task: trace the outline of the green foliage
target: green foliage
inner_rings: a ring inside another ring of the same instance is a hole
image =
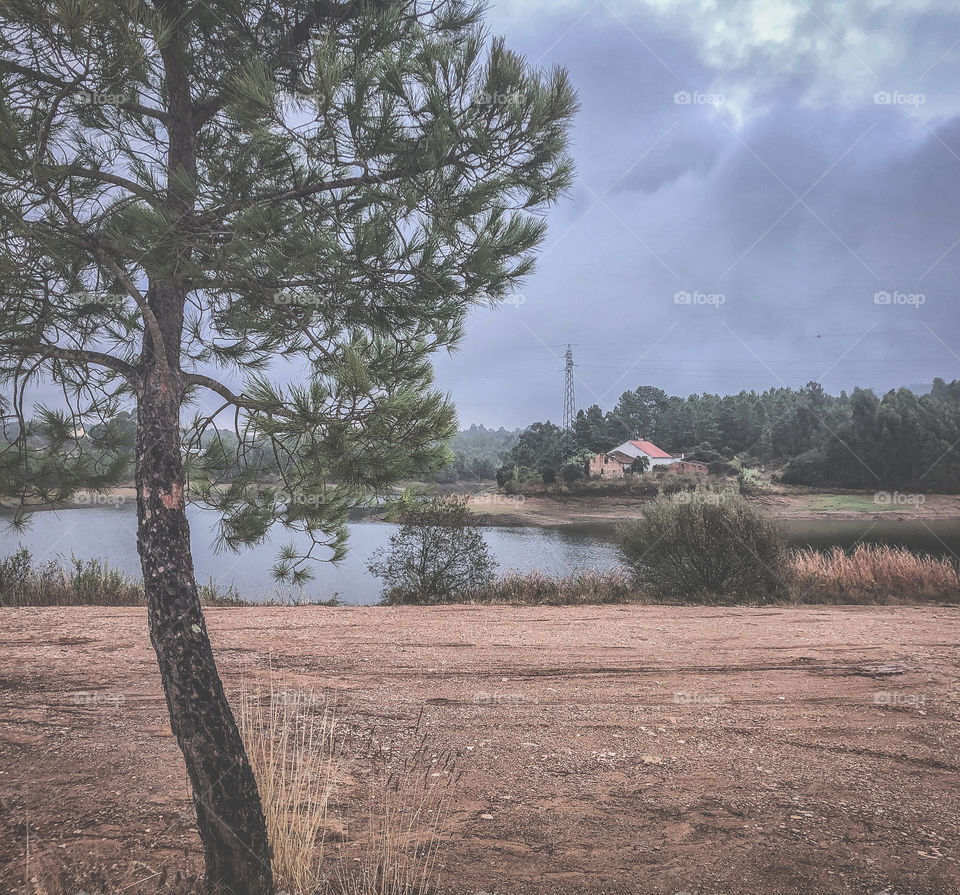
[[[444,482],[460,481],[465,482],[482,482],[494,479],[504,454],[516,444],[518,434],[517,430],[495,429],[488,429],[481,425],[474,424],[467,430],[461,430],[450,440],[448,445],[453,455],[452,463],[437,475],[437,481]]]
[[[630,465],[629,470],[631,474],[642,474],[648,471],[650,467],[650,459],[646,456],[639,456],[634,458]]]
[[[574,460],[565,463],[561,469],[561,477],[566,484],[570,485],[585,478],[584,463],[578,460]]]
[[[605,414],[595,405],[578,414],[574,427],[577,450],[595,453],[611,449],[637,434],[674,453],[687,453],[687,459],[708,463],[712,475],[737,475],[742,466],[783,465],[782,480],[787,483],[869,489],[960,493],[960,452],[952,449],[960,438],[960,379],[949,384],[938,378],[929,394],[917,396],[905,388],[889,392],[880,399],[870,391],[855,389],[851,395],[830,396],[814,381],[801,389],[781,388],[723,396],[706,394],[677,397],[647,385],[624,393],[614,408]],[[562,432],[550,423],[535,423],[520,434],[518,444],[504,456],[504,467],[538,470],[561,454]]]
[[[765,601],[783,591],[787,556],[785,539],[773,522],[739,495],[729,492],[706,492],[697,490],[659,497],[645,506],[642,520],[623,526],[621,545],[625,560],[638,582],[662,596],[693,602],[737,597]]]
[[[496,569],[496,563],[474,518],[468,509],[466,497],[450,496],[437,496],[418,499],[405,505],[400,530],[390,538],[388,545],[375,553],[368,566],[371,573],[384,580],[383,602],[427,604],[456,601],[488,583]]]
[[[83,2],[51,4],[11,0],[0,7],[0,378],[10,391],[7,450],[0,444],[0,488],[23,504],[66,498],[81,488],[104,488],[129,472],[108,420],[138,399],[146,372],[160,366],[151,347],[163,333],[177,407],[187,407],[211,390],[225,417],[185,416],[182,442],[191,499],[220,511],[219,546],[232,551],[262,542],[273,524],[308,536],[309,550],[282,549],[274,569],[278,577],[297,586],[308,577],[307,559],[343,557],[348,512],[403,480],[436,472],[453,459],[445,443],[456,431],[454,408],[433,383],[433,353],[456,346],[471,307],[501,302],[529,276],[545,233],[544,212],[571,183],[573,167],[566,143],[577,100],[564,70],[537,70],[482,28],[483,5],[450,0],[345,4],[335,9],[305,0],[163,4]],[[70,412],[43,411],[34,422],[24,390],[42,376],[60,386]],[[80,431],[99,433],[101,454],[88,458]],[[231,436],[213,427],[228,415],[235,423]]]
[[[22,510],[31,502],[54,503],[66,500],[80,489],[102,493],[117,485],[131,480],[133,471],[134,424],[129,414],[123,411],[113,416],[98,415],[99,421],[85,431],[79,418],[60,411],[39,407],[33,419],[26,420],[17,412],[4,412],[4,402],[0,399],[0,497],[16,498],[19,506],[13,518],[15,527],[25,526],[29,520]],[[109,406],[100,409],[109,413]]]
[[[72,555],[66,568],[55,561],[34,565],[31,553],[22,546],[18,551],[0,561],[0,606],[96,605],[117,606],[143,606],[145,602],[142,584],[97,560],[84,561]]]

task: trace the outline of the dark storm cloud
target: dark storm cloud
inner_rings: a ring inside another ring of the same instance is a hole
[[[437,359],[438,385],[453,392],[462,421],[514,426],[561,415],[563,346],[575,343],[578,405],[613,406],[622,390],[649,383],[678,394],[707,390],[724,393],[821,379],[830,392],[862,385],[879,388],[960,376],[960,324],[956,296],[960,241],[960,100],[953,89],[960,75],[960,13],[945,3],[811,3],[789,0],[639,2],[635,0],[502,0],[491,11],[491,28],[536,64],[567,66],[583,101],[572,142],[579,169],[571,195],[551,212],[549,235],[536,273],[517,296],[498,310],[476,310],[459,352]]]
[[[578,405],[612,405],[623,390],[647,382],[674,393],[762,388],[819,379],[833,392],[859,385],[879,388],[960,376],[960,327],[955,288],[960,248],[960,120],[950,81],[958,74],[960,15],[935,8],[892,9],[866,4],[816,7],[731,3],[728,19],[680,2],[663,15],[642,5],[513,6],[493,12],[494,26],[532,60],[568,67],[584,103],[573,138],[580,176],[571,196],[551,214],[549,238],[537,273],[511,305],[475,313],[461,351],[438,362],[439,383],[452,390],[464,422],[513,425],[560,414],[562,344],[576,344]]]

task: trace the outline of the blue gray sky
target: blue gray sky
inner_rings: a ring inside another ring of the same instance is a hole
[[[463,425],[517,426],[562,415],[564,344],[575,345],[577,405],[612,407],[623,390],[647,383],[681,395],[703,391],[725,393],[819,380],[832,393],[858,385],[881,389],[960,377],[960,320],[956,288],[960,249],[960,8],[940,0],[825,2],[794,0],[502,0],[490,9],[490,28],[538,65],[567,67],[582,99],[572,147],[580,170],[571,194],[549,215],[550,233],[537,270],[517,297],[497,310],[476,310],[460,350],[437,361],[438,384],[453,393]]]

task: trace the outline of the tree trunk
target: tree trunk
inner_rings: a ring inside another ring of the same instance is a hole
[[[273,890],[266,824],[254,775],[216,668],[195,581],[185,504],[179,428],[180,392],[172,374],[162,374],[152,362],[143,377],[139,395],[136,464],[138,523],[138,546],[146,592],[151,639],[157,656],[173,732],[183,753],[193,792],[199,831],[205,850],[207,890],[235,895],[265,895]]]

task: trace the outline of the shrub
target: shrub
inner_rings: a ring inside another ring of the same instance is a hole
[[[542,470],[542,480],[545,485],[550,485],[556,483],[556,471],[551,467],[547,467]]]
[[[62,606],[85,605],[142,606],[145,602],[142,584],[96,559],[84,561],[72,555],[67,569],[54,560],[34,566],[29,550],[22,549],[0,561],[0,606]]]
[[[570,461],[563,466],[561,470],[561,475],[565,483],[569,485],[578,482],[584,478],[585,474],[582,462],[574,461]]]
[[[694,601],[738,596],[765,601],[783,590],[787,556],[785,540],[773,522],[737,494],[688,491],[679,493],[672,498],[662,495],[646,506],[642,520],[623,526],[621,546],[624,556],[638,583],[647,586],[660,595]]]
[[[725,460],[721,459],[712,461],[708,463],[708,474],[718,476],[728,476],[733,474],[736,470],[733,464]]]
[[[786,484],[805,485],[824,485],[829,479],[830,464],[826,453],[819,449],[811,449],[789,460],[780,476],[780,481]]]
[[[465,594],[487,584],[492,577],[497,565],[480,529],[467,508],[467,497],[448,495],[415,499],[404,507],[401,529],[389,539],[388,545],[375,553],[368,565],[369,572],[384,580],[383,602],[390,604],[410,603],[427,604],[458,601]]]
[[[629,470],[631,474],[642,474],[648,471],[650,467],[650,461],[648,457],[644,456],[637,456],[631,463]]]
[[[608,571],[581,570],[566,576],[554,576],[541,572],[509,572],[493,579],[484,587],[470,594],[470,601],[481,603],[502,603],[536,605],[580,605],[623,604],[641,601],[643,597],[638,591],[635,583],[627,573],[616,569]]]

